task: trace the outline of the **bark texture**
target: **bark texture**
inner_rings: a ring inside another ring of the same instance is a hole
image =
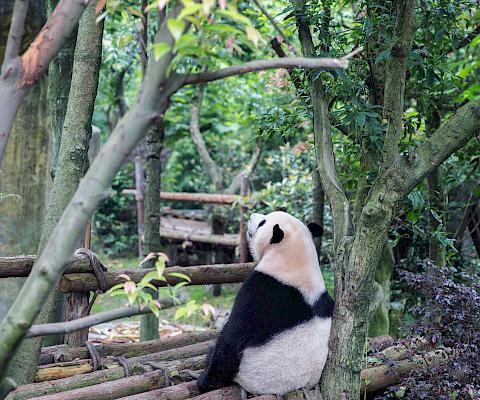
[[[50,166],[52,179],[54,177],[57,164],[62,132],[67,106],[69,96],[72,73],[74,54],[78,28],[75,27],[56,57],[52,60],[49,66],[48,77],[48,104],[51,120],[51,161]],[[47,10],[50,15],[58,4],[58,0],[47,0]]]

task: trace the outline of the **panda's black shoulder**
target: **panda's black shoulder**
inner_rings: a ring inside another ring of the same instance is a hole
[[[241,340],[245,346],[255,346],[264,344],[275,335],[296,326],[313,318],[314,314],[313,309],[306,302],[299,290],[283,283],[269,275],[255,270],[246,280],[239,291],[227,324],[226,330],[243,336]]]
[[[333,315],[334,301],[327,291],[325,290],[318,300],[314,303],[313,307],[315,316],[322,318],[331,318]]]

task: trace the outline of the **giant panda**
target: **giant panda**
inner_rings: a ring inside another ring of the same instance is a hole
[[[208,391],[236,383],[252,394],[283,394],[294,389],[311,388],[318,384],[326,361],[334,302],[326,290],[313,240],[322,229],[316,224],[305,225],[299,220],[285,212],[276,211],[266,215],[253,213],[248,221],[247,238],[252,256],[258,263],[255,269],[244,282],[237,295],[230,315],[218,338],[215,347],[211,349],[206,358],[206,367],[198,380],[199,390]]]

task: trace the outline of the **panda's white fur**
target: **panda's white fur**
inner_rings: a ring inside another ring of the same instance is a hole
[[[274,212],[267,215],[253,213],[248,222],[247,238],[252,255],[258,263],[254,271],[244,283],[237,296],[232,312],[217,341],[216,346],[207,358],[205,371],[198,380],[201,390],[210,390],[236,382],[249,392],[256,394],[282,394],[295,389],[313,387],[318,383],[327,358],[333,302],[326,290],[311,232],[301,221],[284,212]]]

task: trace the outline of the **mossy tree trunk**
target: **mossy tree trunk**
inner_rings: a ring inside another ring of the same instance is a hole
[[[49,192],[49,135],[50,123],[47,110],[47,81],[43,76],[26,96],[20,106],[15,119],[0,170],[0,256],[9,256],[21,254],[35,254],[37,250]],[[25,33],[22,44],[22,49],[27,47],[39,31],[45,21],[45,7],[42,1],[30,1],[25,26]],[[0,319],[3,319],[20,290],[25,278],[0,278]],[[0,3],[0,61],[4,58],[6,40],[14,1],[7,0]],[[25,383],[31,381],[33,377],[30,370],[26,369],[22,355],[17,355],[10,366],[9,375],[19,383]]]
[[[79,23],[78,36],[74,55],[72,80],[64,119],[53,187],[48,209],[43,228],[39,249],[39,253],[42,251],[56,225],[77,189],[80,180],[88,167],[88,146],[91,135],[91,123],[98,82],[98,77],[101,59],[101,49],[103,25],[95,23],[95,0],[89,4]],[[64,320],[65,295],[56,290],[50,295],[50,297],[36,323],[60,321]],[[39,354],[41,343],[41,337],[25,341],[25,347],[29,343],[29,349],[28,353],[32,360],[28,365],[37,365],[33,358]],[[55,337],[48,339],[47,344],[55,344],[63,341],[63,336]],[[58,79],[59,75],[51,78]]]

